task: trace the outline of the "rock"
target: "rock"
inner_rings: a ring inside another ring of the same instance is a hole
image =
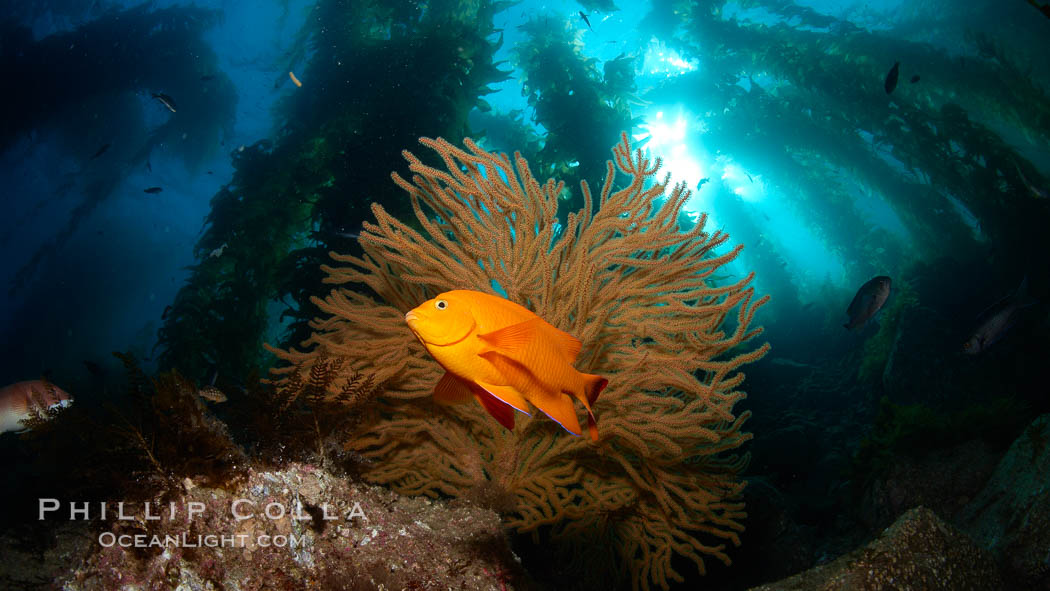
[[[1031,423],[1014,442],[998,465],[988,483],[963,511],[959,519],[959,525],[998,557],[1009,580],[1020,589],[1050,589],[1050,414],[1044,414]]]
[[[908,511],[867,546],[828,563],[775,583],[754,587],[751,591],[798,591],[809,590],[832,591],[896,590],[912,589],[926,591],[995,591],[1005,588],[993,557],[967,536],[945,523],[926,507],[918,507]]]
[[[406,498],[381,488],[346,481],[311,466],[292,464],[279,471],[250,470],[246,479],[233,484],[229,490],[196,486],[152,503],[149,514],[160,519],[148,519],[144,503],[125,503],[132,520],[110,520],[92,543],[96,550],[59,581],[67,591],[170,588],[190,589],[455,589],[500,590],[518,587],[523,573],[507,542],[499,516],[492,511],[461,503],[453,506],[423,498]]]
[[[967,503],[974,499],[993,472],[1000,457],[981,440],[964,442],[949,449],[934,451],[917,458],[905,456],[901,457],[866,488],[860,508],[860,519],[873,532],[885,528],[907,509],[919,506],[931,507],[943,519],[952,523]]]

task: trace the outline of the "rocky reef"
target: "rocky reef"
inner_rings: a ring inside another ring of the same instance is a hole
[[[383,488],[352,483],[307,464],[291,464],[278,471],[248,470],[246,477],[227,489],[198,486],[186,479],[182,493],[144,503],[127,503],[123,509],[128,519],[117,518],[117,503],[109,503],[110,519],[98,533],[85,558],[58,581],[64,590],[77,591],[120,589],[240,590],[275,589],[457,589],[502,590],[514,587],[523,574],[508,546],[498,515],[470,505],[403,497]],[[54,510],[55,520],[68,518],[66,506]]]
[[[899,514],[902,507],[911,506],[872,542],[836,559],[774,583],[753,587],[752,591],[853,590],[857,589],[994,590],[1049,589],[1050,583],[1050,483],[1046,476],[1050,468],[1050,413],[1035,419],[1020,435],[991,470],[988,463],[989,451],[978,446],[963,454],[932,454],[921,463],[905,463],[884,480],[874,483],[865,503],[867,514],[876,520],[891,513]],[[969,463],[959,463],[958,457],[969,458]],[[914,504],[925,501],[928,506]]]
[[[830,590],[921,589],[932,591],[984,591],[1004,588],[1003,581],[994,562],[987,551],[981,548],[969,538],[942,520],[930,509],[919,507],[908,511],[871,543],[828,564],[819,566],[776,583],[756,587],[751,591],[798,591],[814,589]]]

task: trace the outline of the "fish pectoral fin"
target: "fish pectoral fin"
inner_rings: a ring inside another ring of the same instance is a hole
[[[545,392],[537,395],[530,396],[529,401],[550,418],[556,422],[566,430],[576,436],[581,436],[581,429],[572,400],[569,396],[559,392],[555,394]]]
[[[514,426],[514,413],[513,408],[479,386],[477,386],[472,389],[476,398],[485,410],[503,426],[509,430],[513,430]]]
[[[453,405],[468,402],[475,397],[469,384],[447,371],[446,372],[436,386],[433,395],[435,403],[446,405]]]
[[[484,389],[491,395],[518,411],[530,416],[529,408],[525,398],[517,389],[511,386],[504,386],[494,385],[482,382],[477,382],[477,385]]]

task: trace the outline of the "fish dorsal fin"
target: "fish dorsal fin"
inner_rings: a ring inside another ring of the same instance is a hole
[[[477,384],[493,396],[518,411],[531,416],[528,405],[523,395],[515,388],[511,386],[503,386],[495,385],[479,381]]]
[[[447,371],[435,387],[434,394],[434,399],[438,404],[447,405],[453,405],[468,402],[475,396],[468,383]]]
[[[477,336],[485,344],[479,354],[495,351],[505,354],[509,354],[513,357],[515,352],[520,351],[538,339],[542,330],[542,319],[538,317],[529,320],[507,326],[497,330],[483,334]]]
[[[582,342],[570,334],[548,324],[547,331],[555,342],[559,350],[563,352],[569,364],[574,363],[582,348]]]
[[[513,430],[514,424],[514,412],[512,407],[506,404],[492,394],[480,387],[475,387],[473,390],[475,396],[484,409],[503,426],[509,430]]]
[[[583,345],[578,339],[546,322],[540,316],[529,320],[518,323],[478,336],[486,345],[478,354],[495,351],[516,359],[515,352],[520,350],[539,339],[549,340],[562,355],[569,364],[573,364]]]

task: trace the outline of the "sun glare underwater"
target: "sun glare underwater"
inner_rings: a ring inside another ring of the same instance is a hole
[[[0,29],[2,221],[0,430],[8,505],[0,521],[0,587],[15,589],[721,589],[1041,589],[1050,587],[1050,397],[1050,62],[1043,59],[1050,30],[1050,4],[1042,0],[686,1],[321,0],[153,2],[43,0],[5,3]]]

